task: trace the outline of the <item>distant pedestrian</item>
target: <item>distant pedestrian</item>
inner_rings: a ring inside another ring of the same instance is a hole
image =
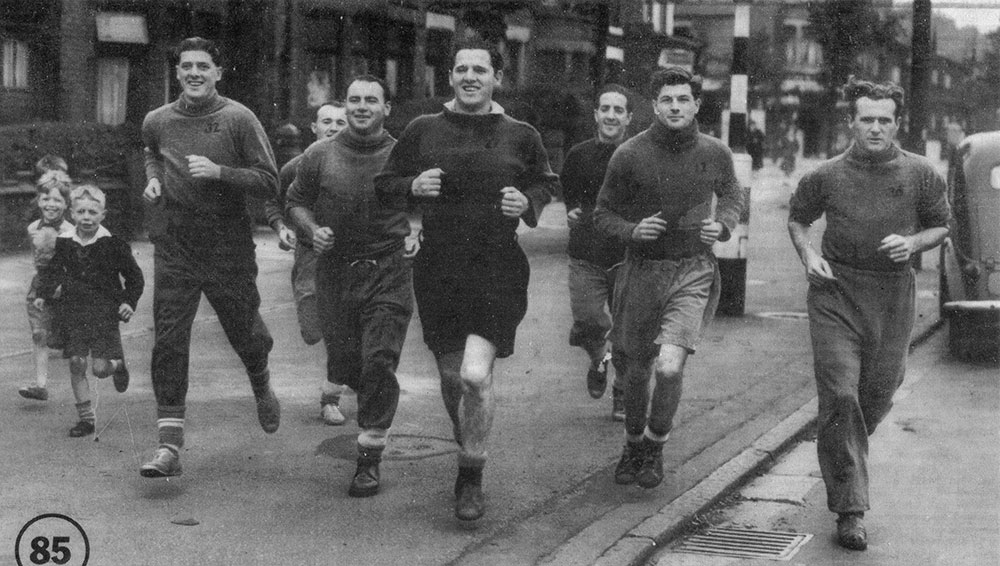
[[[785,133],[779,142],[779,150],[780,168],[786,178],[790,178],[795,170],[797,157],[800,147],[798,139],[797,131],[794,126],[789,126]]]
[[[36,203],[40,211],[40,218],[30,223],[26,228],[32,252],[35,274],[32,278],[26,299],[27,314],[32,334],[33,357],[35,369],[35,384],[20,388],[18,392],[24,398],[45,401],[50,396],[47,389],[49,348],[54,346],[60,349],[66,344],[62,321],[58,316],[58,299],[51,297],[47,305],[40,309],[36,304],[40,274],[55,254],[57,238],[60,234],[73,230],[73,225],[65,219],[70,200],[71,178],[62,170],[48,170],[43,173],[36,183]]]
[[[313,345],[322,340],[322,330],[317,309],[316,286],[316,255],[310,236],[303,229],[297,233],[285,223],[285,201],[290,187],[295,179],[298,166],[302,158],[301,153],[287,162],[279,171],[279,195],[274,199],[265,200],[264,207],[267,221],[278,236],[280,246],[284,249],[295,249],[294,262],[291,275],[293,294],[301,335],[306,345]],[[331,101],[320,106],[316,112],[316,118],[310,128],[317,138],[316,143],[328,139],[347,127],[346,109],[341,101]],[[329,382],[329,376],[324,376],[321,386],[320,417],[327,425],[340,425],[347,421],[338,406],[344,385]]]
[[[146,149],[147,184],[143,198],[157,205],[156,215],[160,217],[149,237],[154,244],[154,310],[155,340],[152,356],[152,382],[157,404],[159,443],[153,459],[140,467],[143,477],[168,477],[182,474],[179,453],[183,446],[192,324],[203,292],[217,314],[223,330],[246,369],[256,402],[258,420],[264,432],[274,433],[280,425],[280,405],[271,387],[268,356],[274,342],[259,313],[260,297],[256,284],[257,269],[247,197],[269,199],[277,196],[277,168],[264,128],[248,108],[217,93],[216,84],[222,77],[219,51],[213,42],[200,38],[187,38],[178,44],[176,77],[183,91],[177,100],[147,114],[141,130]]]
[[[927,158],[901,150],[895,142],[904,108],[904,90],[892,83],[877,84],[851,78],[845,87],[853,143],[846,152],[825,162],[801,179],[791,199],[787,230],[804,266],[809,283],[807,299],[819,404],[818,429],[818,455],[830,510],[837,514],[838,543],[848,549],[866,550],[867,534],[862,520],[870,506],[868,488],[868,438],[891,409],[893,395],[903,380],[914,316],[915,282],[912,264],[917,254],[940,244],[947,234],[950,214],[944,181]],[[825,214],[827,223],[819,253],[811,246],[811,224]]]
[[[628,93],[619,85],[609,84],[602,89],[595,101],[593,116],[597,126],[596,136],[571,148],[565,159],[561,179],[570,233],[567,251],[569,256],[569,295],[573,319],[569,340],[570,345],[584,348],[590,360],[586,383],[588,394],[597,400],[606,392],[608,368],[615,363],[615,382],[612,388],[612,419],[624,421],[623,380],[624,366],[614,357],[607,339],[612,323],[609,309],[614,292],[614,283],[617,266],[624,261],[625,245],[621,242],[598,233],[593,225],[593,211],[611,156],[625,139],[632,115]]]
[[[752,171],[759,171],[763,166],[763,159],[765,147],[765,137],[764,133],[752,119],[749,123],[749,130],[746,145],[747,152],[750,156],[752,161]]]
[[[417,117],[404,130],[375,186],[386,206],[399,211],[418,203],[423,211],[422,247],[414,266],[414,289],[425,341],[435,356],[441,378],[442,395],[459,445],[455,514],[460,521],[477,521],[486,511],[481,485],[494,413],[493,374],[495,360],[513,354],[516,330],[527,309],[528,261],[516,239],[520,220],[534,227],[558,180],[551,168],[539,133],[529,125],[510,118],[492,97],[503,76],[503,57],[494,46],[481,42],[460,42],[455,48],[450,78],[455,97],[440,113]]]
[[[114,387],[119,392],[125,392],[129,384],[129,372],[125,364],[118,321],[128,322],[134,313],[144,285],[144,278],[128,244],[101,225],[106,215],[106,197],[99,188],[84,184],[71,192],[71,208],[76,227],[59,234],[53,257],[40,273],[35,307],[41,309],[61,290],[59,315],[63,320],[67,333],[63,356],[69,359],[71,385],[74,392],[79,421],[69,432],[70,437],[82,437],[95,432],[95,413],[91,404],[89,383],[86,375],[88,354],[92,359],[92,371],[99,378],[113,377]]]
[[[400,390],[396,371],[413,309],[412,269],[404,243],[411,229],[405,211],[385,209],[377,200],[373,180],[386,161],[396,141],[384,130],[384,122],[390,111],[390,93],[384,81],[368,74],[355,77],[346,91],[347,128],[332,138],[314,143],[301,158],[296,179],[288,195],[287,213],[300,232],[308,234],[316,254],[316,292],[319,318],[326,347],[328,380],[340,387],[345,383],[357,392],[358,410],[357,468],[347,493],[352,497],[374,496],[380,489],[380,464],[397,407]]]
[[[625,360],[625,446],[614,474],[615,483],[654,488],[664,479],[662,450],[670,435],[682,390],[683,374],[688,356],[694,352],[704,327],[712,320],[719,300],[720,275],[712,244],[729,239],[744,205],[730,150],[719,139],[700,133],[696,117],[701,105],[701,78],[678,66],[655,71],[651,76],[648,93],[653,100],[654,121],[648,129],[623,143],[612,156],[595,211],[596,229],[627,244],[626,260],[617,273],[611,341]],[[650,379],[655,382],[650,396]]]

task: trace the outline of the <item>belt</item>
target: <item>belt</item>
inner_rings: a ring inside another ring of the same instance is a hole
[[[655,261],[668,260],[677,261],[697,257],[708,253],[708,249],[692,250],[686,250],[674,253],[666,252],[661,250],[649,251],[640,251],[629,247],[627,253],[629,258],[635,260],[651,260]]]

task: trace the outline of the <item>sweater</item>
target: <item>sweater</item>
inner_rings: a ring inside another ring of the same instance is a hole
[[[286,212],[300,206],[311,211],[317,225],[333,228],[334,234],[334,249],[328,252],[348,260],[379,257],[401,248],[410,228],[405,212],[384,208],[376,197],[373,182],[374,176],[381,170],[396,141],[386,132],[374,139],[363,139],[348,128],[331,138],[315,143],[306,150],[299,164],[296,178],[287,195]]]
[[[119,306],[124,303],[135,309],[144,287],[144,277],[127,242],[111,234],[102,226],[93,239],[84,244],[77,238],[74,230],[62,233],[57,239],[54,257],[39,273],[38,297],[51,301],[57,287],[62,286],[61,296],[63,312],[68,314],[96,312],[117,312]]]
[[[945,181],[926,158],[903,150],[894,145],[885,152],[869,154],[852,145],[846,152],[824,162],[801,179],[790,201],[789,220],[808,226],[825,213],[827,225],[822,239],[821,253],[825,259],[859,269],[874,271],[902,271],[910,268],[910,262],[896,263],[878,249],[882,239],[891,234],[907,236],[931,227],[946,227],[951,217]]]
[[[558,178],[552,171],[540,136],[531,125],[509,118],[495,101],[490,114],[467,114],[454,112],[447,105],[439,114],[419,116],[406,127],[382,171],[375,179],[376,192],[385,206],[394,210],[403,210],[419,204],[423,212],[423,238],[425,250],[444,246],[453,251],[473,253],[483,247],[505,247],[515,243],[519,219],[504,216],[500,208],[501,188],[514,186],[529,199],[529,208],[521,217],[528,226],[535,227],[542,209],[557,186]],[[443,169],[441,194],[436,197],[413,197],[410,183],[422,172],[434,168]]]
[[[567,212],[580,207],[582,213],[578,222],[570,228],[570,234],[567,252],[571,258],[585,260],[607,269],[622,261],[625,251],[625,245],[616,239],[606,237],[595,230],[593,223],[593,213],[599,191],[603,183],[608,163],[618,145],[604,142],[595,137],[571,148],[565,158],[560,178]]]
[[[734,171],[731,151],[719,139],[699,133],[696,122],[683,131],[671,130],[657,119],[648,129],[623,143],[611,158],[605,180],[597,199],[594,220],[597,230],[626,244],[633,255],[654,259],[673,259],[711,252],[711,246],[700,241],[701,221],[713,217],[712,206],[713,195],[718,198],[713,218],[724,226],[720,241],[728,240],[745,207],[744,199]],[[637,242],[632,239],[633,228],[643,219],[658,214],[668,223],[668,230],[656,240],[649,242]]]
[[[61,217],[56,224],[46,224],[43,219],[38,219],[30,223],[27,227],[27,232],[32,252],[35,273],[32,278],[27,295],[27,300],[32,301],[37,297],[37,293],[39,273],[51,260],[55,252],[57,238],[60,234],[74,229],[74,225]]]
[[[196,105],[190,103],[183,97],[148,113],[142,125],[142,138],[146,148],[146,179],[158,178],[161,182],[163,206],[168,210],[178,210],[186,215],[207,217],[242,218],[247,216],[247,195],[263,199],[275,198],[277,194],[277,167],[266,133],[254,114],[242,104],[217,94],[210,99]],[[204,156],[221,167],[220,179],[197,179],[190,176],[187,158],[190,154]]]

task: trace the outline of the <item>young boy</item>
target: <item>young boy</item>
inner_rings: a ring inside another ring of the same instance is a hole
[[[27,296],[27,312],[32,334],[35,369],[35,385],[21,387],[18,392],[24,398],[44,401],[48,399],[47,383],[48,375],[48,348],[54,332],[54,304],[45,309],[36,308],[35,301],[37,297],[39,274],[50,261],[55,252],[57,236],[74,228],[65,218],[70,196],[71,180],[65,172],[57,170],[51,170],[43,173],[36,183],[37,197],[37,205],[40,209],[41,217],[28,225],[27,231],[32,251],[36,273],[32,279]]]
[[[67,338],[63,356],[69,359],[71,381],[80,420],[68,433],[72,438],[93,434],[95,415],[91,405],[89,385],[86,376],[88,354],[93,358],[93,372],[99,379],[112,375],[116,391],[123,392],[128,388],[129,374],[124,362],[118,320],[128,322],[132,316],[143,290],[144,278],[128,244],[108,231],[101,223],[104,219],[106,198],[102,190],[90,185],[82,185],[71,192],[71,211],[76,228],[58,236],[53,258],[41,272],[36,306],[43,308],[46,300],[51,299],[57,287],[62,286],[62,305],[60,313],[66,328]]]

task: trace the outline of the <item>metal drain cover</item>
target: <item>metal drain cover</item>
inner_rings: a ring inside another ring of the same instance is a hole
[[[795,554],[813,535],[783,532],[724,528],[713,528],[686,538],[675,548],[673,552],[744,558],[760,558],[786,561],[792,558]]]

